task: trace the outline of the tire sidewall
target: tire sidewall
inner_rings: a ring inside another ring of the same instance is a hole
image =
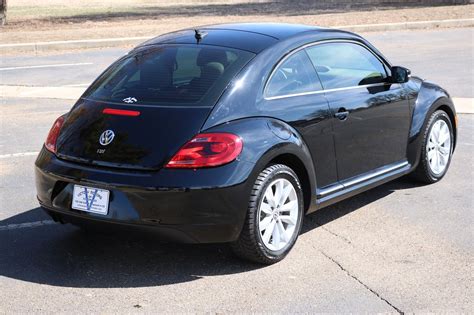
[[[263,185],[261,185],[257,193],[256,203],[254,207],[255,214],[253,223],[255,227],[255,238],[257,241],[257,245],[264,256],[268,259],[278,261],[284,258],[289,252],[295,244],[301,229],[304,209],[303,194],[301,185],[296,174],[289,168],[285,166],[286,167],[280,167],[270,173],[265,179]],[[295,230],[290,241],[286,247],[278,251],[272,251],[265,246],[260,234],[259,225],[259,221],[260,205],[266,191],[266,190],[273,181],[282,178],[288,180],[293,186],[296,192],[298,200],[298,217]]]
[[[452,124],[450,119],[448,115],[444,111],[438,110],[433,113],[429,121],[429,124],[426,132],[424,141],[422,149],[423,154],[422,155],[424,165],[428,176],[432,182],[436,182],[440,180],[444,177],[448,170],[451,162],[454,144],[454,138]],[[442,173],[436,174],[432,171],[429,162],[427,151],[427,145],[429,141],[429,137],[432,129],[434,125],[438,120],[443,120],[447,124],[450,134],[450,151],[448,161],[446,166]]]

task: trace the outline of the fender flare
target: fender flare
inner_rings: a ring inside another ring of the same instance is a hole
[[[413,169],[417,167],[420,159],[423,140],[423,132],[427,125],[429,117],[437,110],[441,109],[445,110],[450,117],[452,121],[454,136],[454,141],[453,148],[455,147],[457,138],[457,132],[456,111],[452,100],[446,91],[435,84],[426,81],[423,82],[414,106],[409,136],[407,151],[407,158]]]
[[[305,194],[305,200],[310,200],[309,204],[304,203],[308,209],[315,205],[314,201],[316,196],[316,176],[312,157],[309,149],[302,137],[295,129],[288,124],[280,120],[267,117],[250,117],[236,120],[210,128],[205,132],[230,132],[238,135],[242,138],[243,144],[243,149],[239,159],[252,163],[253,168],[247,178],[247,182],[254,183],[261,171],[273,161],[277,161],[281,157],[292,157],[302,164],[306,173],[306,179],[300,179],[300,181],[307,180],[307,183],[302,183],[302,185],[308,185],[309,199]]]

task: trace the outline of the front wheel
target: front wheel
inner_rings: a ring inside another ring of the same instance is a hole
[[[450,165],[453,149],[454,140],[452,123],[447,113],[441,110],[437,110],[430,117],[423,135],[423,142],[422,151],[419,164],[413,175],[416,179],[426,183],[433,183],[439,181],[446,173]]]
[[[276,164],[268,167],[260,173],[253,187],[249,202],[247,214],[243,229],[237,241],[232,244],[232,248],[237,255],[245,259],[264,264],[273,264],[283,259],[289,252],[295,243],[301,229],[304,205],[302,188],[298,178],[294,171],[286,165]]]

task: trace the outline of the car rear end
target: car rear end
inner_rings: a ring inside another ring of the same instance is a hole
[[[192,44],[166,44],[139,47],[116,62],[93,83],[70,111],[55,122],[36,161],[36,181],[38,201],[58,221],[77,223],[91,222],[153,230],[167,238],[187,242],[223,242],[235,240],[239,233],[245,214],[249,185],[246,180],[253,167],[251,163],[238,160],[243,144],[236,134],[200,130],[210,112],[233,77],[254,57],[253,53],[230,48]]]

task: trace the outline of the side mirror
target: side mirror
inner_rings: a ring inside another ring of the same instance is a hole
[[[393,66],[391,69],[391,74],[390,81],[393,83],[403,83],[408,82],[411,71],[408,69],[404,67],[398,66]]]

